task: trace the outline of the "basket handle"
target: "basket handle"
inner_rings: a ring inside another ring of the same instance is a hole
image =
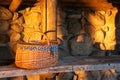
[[[45,34],[38,31],[34,31],[37,32],[41,33],[39,34],[45,37],[47,41],[47,45],[50,45],[50,41],[46,35]],[[30,37],[28,40],[28,42],[30,42],[32,41],[29,41]]]

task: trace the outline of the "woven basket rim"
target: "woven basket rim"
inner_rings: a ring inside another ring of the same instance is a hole
[[[45,42],[19,42],[16,44],[21,44],[34,45],[40,45],[40,44],[44,45],[48,45],[47,42],[48,41],[43,41]],[[50,41],[50,45],[58,45],[58,42],[56,41]]]

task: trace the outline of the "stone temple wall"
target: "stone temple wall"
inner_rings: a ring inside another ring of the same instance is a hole
[[[98,56],[115,55],[119,55],[120,49],[119,50],[120,44],[120,27],[119,29],[120,21],[119,9],[114,8],[104,11],[96,11],[86,8],[87,9],[81,8],[76,8],[62,7],[64,8],[59,7],[57,10],[57,36],[59,44],[59,58],[62,58],[68,56]],[[24,9],[12,13],[7,9],[3,7],[0,7],[0,44],[9,44],[15,56],[16,45],[19,41],[20,42],[39,41],[41,37],[39,33],[40,32],[42,32],[41,20],[41,13],[42,15],[41,9],[38,5],[34,7],[28,7]],[[60,80],[118,80],[119,76],[119,71],[111,70],[102,70],[104,71],[99,71],[87,72],[81,71],[69,73],[65,73],[53,74],[53,76],[57,76]],[[55,80],[53,79],[51,78],[51,80]]]

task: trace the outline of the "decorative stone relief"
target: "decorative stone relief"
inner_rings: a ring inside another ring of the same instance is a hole
[[[116,28],[115,25],[115,21],[116,13],[119,11],[115,8],[110,9],[105,11],[93,11],[95,12],[91,11],[93,12],[88,11],[90,12],[85,12],[83,16],[86,18],[90,25],[87,25],[86,27],[88,31],[91,35],[93,39],[94,44],[95,43],[99,43],[101,45],[99,45],[101,50],[115,50],[116,40],[115,32]]]

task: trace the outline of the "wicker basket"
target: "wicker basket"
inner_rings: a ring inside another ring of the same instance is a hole
[[[32,42],[27,43],[23,43],[22,41],[22,43],[18,43],[17,46],[15,61],[16,66],[21,68],[32,69],[45,68],[49,67],[54,66],[57,64],[58,60],[58,46],[56,42],[50,42],[47,37],[47,36],[43,34],[42,33],[40,34],[46,36],[46,40],[47,39],[45,42],[33,43],[34,42],[30,43]]]

